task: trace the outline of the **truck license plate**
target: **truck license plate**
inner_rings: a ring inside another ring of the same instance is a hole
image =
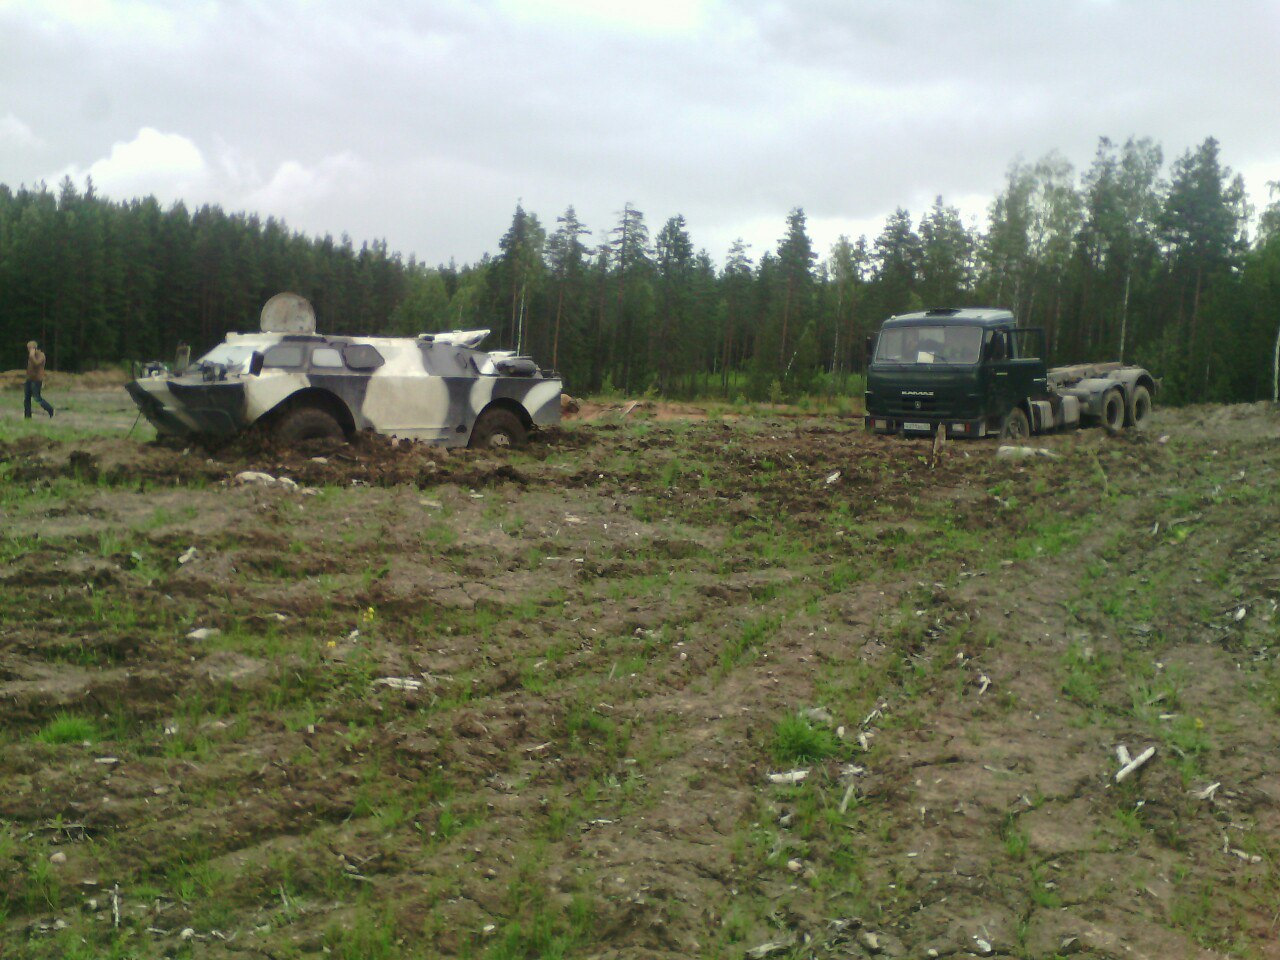
[[[913,431],[931,431],[931,426],[929,423],[919,422],[904,422],[903,427],[904,430]]]

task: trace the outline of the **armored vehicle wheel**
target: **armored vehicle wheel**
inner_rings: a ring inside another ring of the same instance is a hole
[[[1111,434],[1119,431],[1125,426],[1125,405],[1123,395],[1119,389],[1111,389],[1105,395],[1102,402],[1102,425]]]
[[[1019,407],[1013,407],[1003,419],[999,438],[1003,441],[1023,441],[1030,437],[1030,425],[1025,412]]]
[[[509,410],[500,408],[491,408],[480,416],[473,427],[468,446],[473,448],[504,447],[523,447],[527,441],[527,432],[519,417]]]
[[[1152,406],[1151,394],[1146,386],[1137,386],[1132,395],[1128,421],[1132,426],[1140,428],[1144,426],[1150,417]]]
[[[327,412],[316,407],[306,406],[299,406],[285,412],[276,423],[273,432],[276,439],[283,443],[290,444],[319,440],[341,442],[345,440],[344,433],[340,424]]]

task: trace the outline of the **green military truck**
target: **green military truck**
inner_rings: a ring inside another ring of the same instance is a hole
[[[1099,424],[1112,431],[1144,424],[1150,413],[1157,382],[1144,368],[1113,362],[1046,368],[1043,330],[1019,327],[1011,311],[987,308],[946,308],[894,316],[885,321],[877,337],[869,341],[864,423],[868,431],[884,434],[935,435],[940,429],[950,437],[996,436],[1014,441],[1061,428]]]

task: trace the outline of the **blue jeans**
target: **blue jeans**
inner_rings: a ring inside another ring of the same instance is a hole
[[[32,403],[33,399],[42,407],[49,416],[53,416],[54,408],[41,397],[42,381],[27,380],[25,384],[24,397],[24,414],[27,419],[32,418]]]

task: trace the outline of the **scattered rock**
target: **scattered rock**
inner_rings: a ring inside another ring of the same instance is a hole
[[[784,952],[790,948],[795,942],[795,937],[789,937],[783,940],[768,942],[759,945],[746,951],[747,956],[756,960],[762,960],[772,955]]]
[[[1058,455],[1047,449],[1022,446],[1001,445],[997,449],[996,454],[997,458],[1007,459],[1040,458],[1056,459]]]
[[[239,485],[274,485],[277,481],[275,477],[267,473],[259,471],[242,471],[235,475],[232,482]]]
[[[412,691],[420,689],[422,685],[422,681],[412,678],[390,677],[375,678],[374,684],[383,685],[394,689]]]
[[[66,852],[58,851],[50,855],[49,859],[51,863],[60,865],[67,863],[67,857],[65,853]]]

